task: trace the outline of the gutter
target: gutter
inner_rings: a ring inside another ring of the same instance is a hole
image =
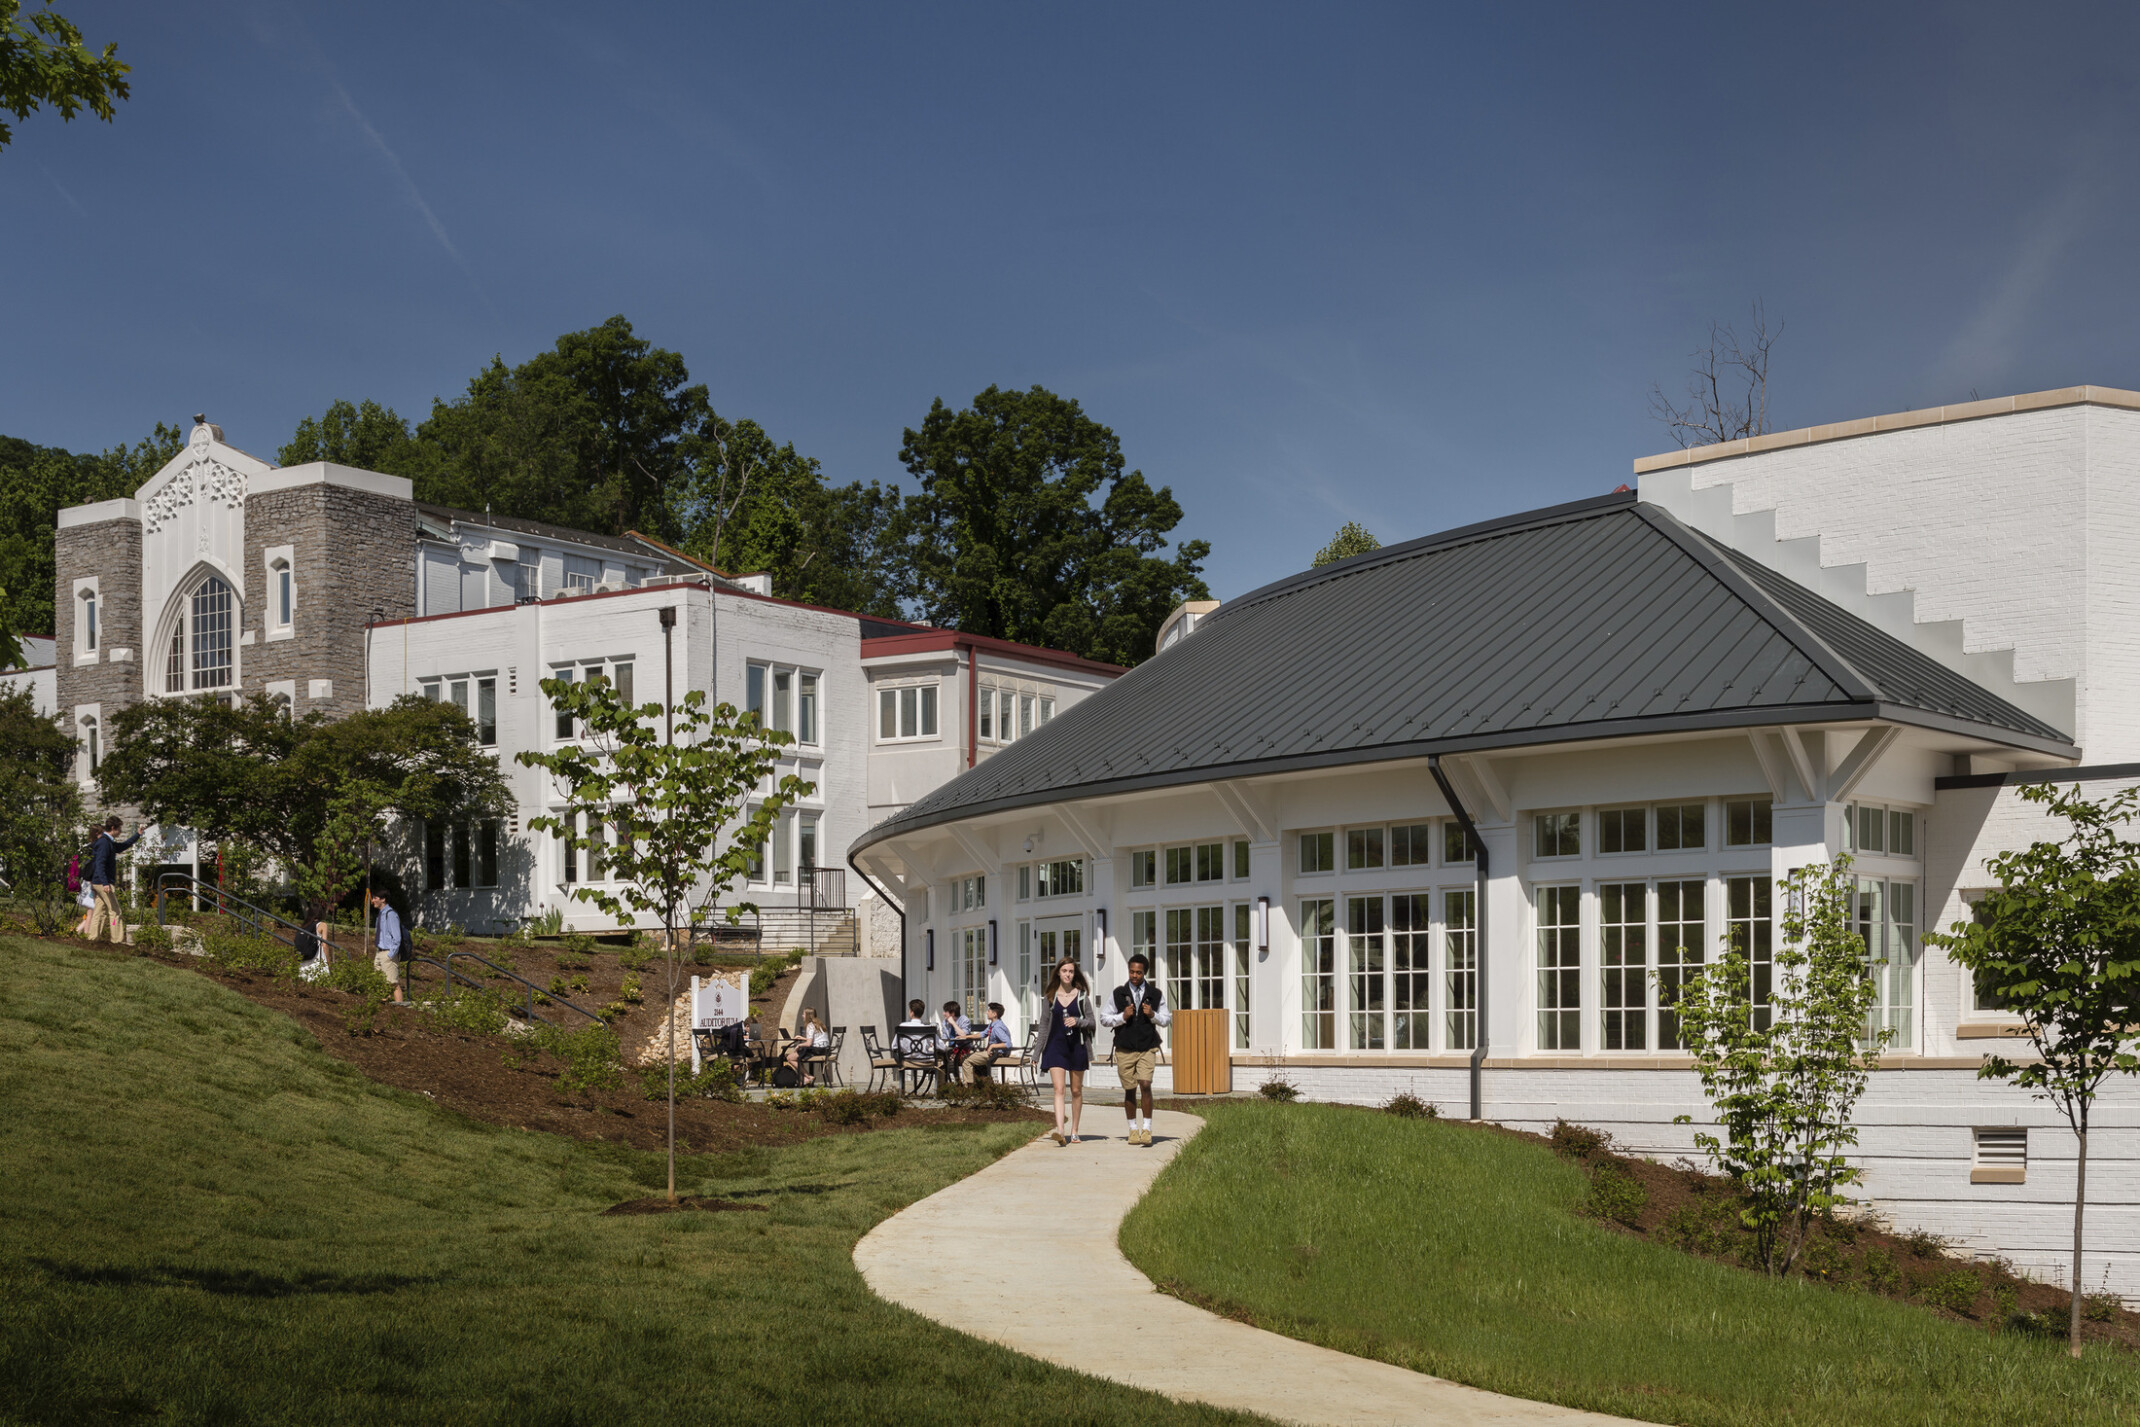
[[[887,889],[867,872],[856,860],[856,854],[851,851],[847,859],[849,867],[881,897],[898,911],[901,931],[900,940],[900,1007],[903,1011],[910,998],[907,983],[907,920],[904,905],[891,897]],[[859,954],[860,925],[857,917],[857,953]]]
[[[1475,905],[1474,912],[1477,1030],[1469,1064],[1470,1120],[1483,1120],[1483,1069],[1488,1043],[1488,953],[1487,930],[1488,853],[1474,821],[1443,770],[1438,753],[1429,755],[1429,770],[1472,844],[1475,861]]]
[[[956,639],[952,646],[955,653],[963,648],[966,656],[967,674],[966,740],[967,744],[965,766],[970,771],[977,765],[977,725],[978,703],[977,679],[978,651],[970,641]]]

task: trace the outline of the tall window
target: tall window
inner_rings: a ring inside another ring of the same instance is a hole
[[[1254,950],[1252,932],[1252,909],[1249,903],[1236,903],[1233,907],[1233,938],[1234,974],[1233,1003],[1235,1036],[1234,1043],[1236,1049],[1247,1049],[1249,1045],[1250,1021],[1250,988]]]
[[[758,664],[747,665],[746,678],[745,713],[757,715],[762,725],[769,724],[766,695],[767,666]]]
[[[432,891],[447,889],[450,885],[447,880],[447,828],[443,823],[427,822],[424,826],[425,848],[425,888]],[[567,882],[574,880],[569,869],[570,855],[569,851],[567,855],[568,869]]]
[[[1305,1049],[1334,1049],[1336,1045],[1336,946],[1333,899],[1303,899],[1300,904],[1303,1027],[1302,1042]]]
[[[1196,1000],[1192,1003],[1195,1008],[1222,1009],[1225,1003],[1225,946],[1224,909],[1221,905],[1196,908],[1195,986]]]
[[[977,693],[977,736],[981,741],[995,742],[996,738],[995,708],[996,690],[991,687],[983,687]]]
[[[1157,912],[1152,910],[1138,910],[1131,913],[1131,946],[1133,954],[1140,954],[1145,957],[1149,977],[1158,981],[1162,975],[1162,964],[1159,960],[1157,938]]]
[[[166,664],[166,693],[230,687],[234,677],[233,644],[234,592],[220,577],[211,575],[195,587],[173,629]]]
[[[1686,979],[1703,964],[1705,932],[1705,882],[1698,880],[1664,881],[1657,884],[1658,1046],[1662,1049],[1683,1048],[1676,1004]]]
[[[771,725],[774,730],[793,733],[793,690],[794,676],[791,670],[777,669],[773,673],[773,701]]]
[[[773,879],[774,886],[790,885],[794,881],[792,836],[794,817],[792,811],[782,811],[772,830],[772,855]]]
[[[1391,1018],[1391,1048],[1399,1050],[1427,1050],[1430,1044],[1431,948],[1430,897],[1423,893],[1393,895],[1390,900]]]
[[[800,866],[805,876],[811,873],[818,867],[817,854],[818,814],[810,811],[798,814],[798,853]],[[981,905],[985,905],[985,878],[975,878],[976,893]]]
[[[101,759],[101,749],[100,732],[98,721],[94,716],[82,719],[83,739],[87,762],[88,775],[93,778],[99,770]]]
[[[957,992],[964,1014],[970,1021],[979,1019],[981,1006],[985,998],[987,975],[986,947],[987,927],[982,925],[962,929],[959,934],[959,952],[957,960]]]
[[[1167,998],[1175,1009],[1192,1008],[1192,966],[1195,927],[1194,908],[1168,908],[1165,913],[1165,944],[1164,949]]]
[[[1550,886],[1537,889],[1537,1047],[1542,1050],[1576,1050],[1580,1048],[1581,973],[1580,968],[1580,889],[1573,886]]]
[[[94,653],[98,651],[100,634],[99,623],[99,605],[97,592],[91,589],[82,591],[80,599],[81,622],[80,631],[80,653]]]
[[[1477,1045],[1476,891],[1468,889],[1443,893],[1446,1048],[1453,1050],[1469,1050]]]
[[[493,676],[477,680],[475,718],[478,742],[484,746],[494,745],[497,739],[496,680]]]
[[[559,710],[555,716],[555,737],[559,739],[571,739],[575,732],[575,720],[569,712]],[[575,670],[569,666],[557,670],[554,676],[556,680],[568,684],[575,681]]]
[[[797,740],[801,745],[814,746],[818,743],[818,675],[810,673],[800,673],[798,677],[797,722]]]
[[[1770,878],[1762,877],[1736,877],[1727,879],[1727,935],[1749,962],[1754,1025],[1765,1030],[1770,1025],[1773,957]]]
[[[454,886],[465,888],[474,885],[474,851],[470,826],[465,823],[456,823],[452,829]]]
[[[1646,1017],[1648,982],[1646,927],[1646,885],[1638,883],[1608,883],[1600,887],[1600,935],[1602,1043],[1607,1050],[1640,1050],[1646,1048]]]
[[[1858,928],[1866,946],[1870,972],[1877,992],[1875,1004],[1868,1014],[1869,1030],[1889,1029],[1895,1032],[1890,1048],[1909,1049],[1914,1043],[1913,987],[1916,956],[1915,925],[1915,885],[1907,882],[1885,882],[1861,878],[1858,890]]]
[[[1386,1045],[1384,902],[1380,896],[1347,898],[1347,934],[1349,1042],[1350,1049],[1384,1049]]]
[[[293,623],[294,603],[294,576],[289,561],[277,558],[271,566],[273,610],[275,626],[288,629]]]
[[[490,888],[498,886],[498,866],[502,830],[499,820],[491,819],[479,823],[477,831],[476,886]]]

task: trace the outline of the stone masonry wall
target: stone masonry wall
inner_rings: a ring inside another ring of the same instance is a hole
[[[115,713],[142,697],[145,631],[141,603],[142,530],[138,520],[121,518],[56,530],[55,624],[56,703],[70,733],[77,733],[73,710],[83,704],[98,704],[106,727]],[[93,663],[76,664],[76,622],[80,609],[73,595],[73,581],[90,576],[98,577],[100,646]],[[92,787],[84,791],[91,810],[101,812]],[[129,651],[129,659],[113,658],[120,651]],[[131,810],[114,808],[126,817]]]
[[[324,483],[262,493],[247,500],[245,575],[248,588],[259,592],[246,601],[242,682],[245,693],[261,692],[267,683],[289,679],[295,684],[294,713],[320,711],[337,718],[364,707],[366,666],[365,625],[376,610],[383,619],[407,618],[415,613],[414,506],[409,501]],[[265,564],[266,550],[291,545],[295,585],[290,639],[268,640],[273,594]],[[332,696],[316,700],[310,696],[311,680],[331,680]]]

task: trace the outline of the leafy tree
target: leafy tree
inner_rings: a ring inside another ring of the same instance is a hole
[[[1312,562],[1312,567],[1319,568],[1356,555],[1372,552],[1381,548],[1381,542],[1358,522],[1348,521],[1334,535],[1331,541],[1318,552]]]
[[[2020,794],[2070,826],[2067,836],[1992,858],[1988,867],[1999,882],[1976,905],[1974,920],[1925,937],[1972,974],[1978,985],[2020,1016],[2036,1060],[2018,1063],[1996,1055],[1985,1058],[1978,1077],[2006,1079],[2056,1105],[2077,1138],[2069,1340],[2071,1355],[2080,1356],[2084,1216],[2090,1116],[2094,1099],[2108,1074],[2140,1072],[2140,1061],[2128,1047],[2140,1022],[2140,849],[2118,831],[2140,812],[2140,790],[2126,789],[2099,803],[2051,785],[2028,785]]]
[[[1158,555],[1183,515],[1169,488],[1152,489],[1140,471],[1127,470],[1115,433],[1085,415],[1078,403],[1036,386],[1024,393],[990,387],[959,412],[936,400],[919,430],[905,430],[900,456],[922,489],[907,498],[891,529],[896,586],[929,620],[975,634],[1043,644],[1126,665],[1150,656],[1157,629],[1176,603],[1209,595],[1199,571],[1211,547],[1203,540],[1175,541],[1172,559]]]
[[[14,438],[0,437],[0,593],[0,626],[10,633],[57,634],[54,594],[56,579],[55,537],[57,512],[64,507],[129,496],[185,446],[185,434],[177,428],[158,422],[152,435],[131,447],[121,445],[99,454],[76,454],[60,448],[38,446]]]
[[[27,688],[0,689],[0,873],[10,897],[27,904],[39,931],[53,935],[65,927],[75,913],[62,876],[66,859],[83,846],[80,795],[70,769],[77,745],[57,715],[39,716]]]
[[[268,852],[292,875],[305,921],[321,920],[349,886],[351,827],[385,817],[442,822],[507,813],[514,804],[494,756],[477,745],[474,725],[456,705],[409,695],[384,709],[360,711],[333,722],[316,713],[293,721],[276,701],[258,695],[226,705],[212,696],[148,700],[130,705],[111,717],[110,746],[97,779],[106,802],[136,805],[154,821],[192,827],[212,838],[239,838]]]
[[[558,836],[572,854],[598,848],[614,891],[608,885],[581,882],[572,893],[628,926],[646,914],[665,927],[669,1037],[668,1106],[669,1200],[675,1201],[675,1002],[679,993],[679,932],[696,929],[714,914],[718,901],[758,856],[782,811],[814,786],[789,773],[756,796],[777,770],[778,751],[793,735],[763,728],[756,714],[741,715],[728,703],[708,707],[702,690],[689,691],[667,719],[662,703],[628,704],[608,680],[544,680],[541,687],[559,713],[570,713],[585,730],[584,742],[516,754],[518,763],[548,772],[563,802],[558,813],[530,817],[528,827]],[[752,906],[738,903],[724,911],[730,924]]]
[[[1794,870],[1785,881],[1786,909],[1765,1005],[1756,1005],[1753,966],[1737,940],[1727,941],[1722,958],[1696,972],[1682,985],[1676,1006],[1683,1037],[1724,1136],[1696,1133],[1695,1141],[1743,1190],[1747,1203],[1742,1215],[1769,1274],[1785,1275],[1797,1259],[1814,1218],[1847,1202],[1841,1191],[1861,1177],[1842,1153],[1858,1141],[1851,1114],[1891,1030],[1868,1034],[1868,1015],[1876,1000],[1864,944],[1852,918],[1855,888],[1848,857]]]
[[[278,449],[277,464],[288,466],[323,461],[351,467],[413,477],[424,465],[423,453],[416,447],[408,422],[393,410],[368,399],[357,405],[338,399],[319,417],[303,417],[290,442]]]
[[[729,420],[712,413],[685,445],[691,468],[672,493],[671,525],[681,530],[684,551],[722,570],[771,573],[774,592],[782,597],[888,617],[900,614],[882,566],[880,532],[886,518],[898,508],[899,496],[876,483],[827,486],[817,460],[799,455],[792,444],[778,446],[753,420]]]
[[[55,107],[65,123],[85,108],[105,122],[113,121],[116,101],[130,98],[129,66],[116,58],[116,44],[106,44],[101,54],[89,48],[75,25],[50,9],[48,0],[25,18],[20,0],[0,0],[0,107],[20,121],[45,104]],[[0,120],[0,148],[12,140],[12,127]]]

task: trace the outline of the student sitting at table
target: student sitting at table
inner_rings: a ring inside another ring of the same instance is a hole
[[[813,1066],[821,1062],[830,1046],[830,1034],[820,1022],[814,1009],[805,1007],[793,1039],[786,1049],[785,1058],[787,1065],[799,1073],[804,1086],[814,1085],[814,1076],[803,1067],[806,1056]]]
[[[973,1050],[974,1044],[979,1038],[962,1012],[959,1001],[951,1000],[944,1003],[936,1022],[937,1050],[947,1069],[957,1069]]]
[[[1005,1012],[1002,1003],[989,1002],[986,1007],[987,1022],[977,1050],[959,1067],[961,1081],[972,1083],[977,1079],[987,1079],[989,1068],[1014,1051],[1015,1045],[1004,1017]]]

